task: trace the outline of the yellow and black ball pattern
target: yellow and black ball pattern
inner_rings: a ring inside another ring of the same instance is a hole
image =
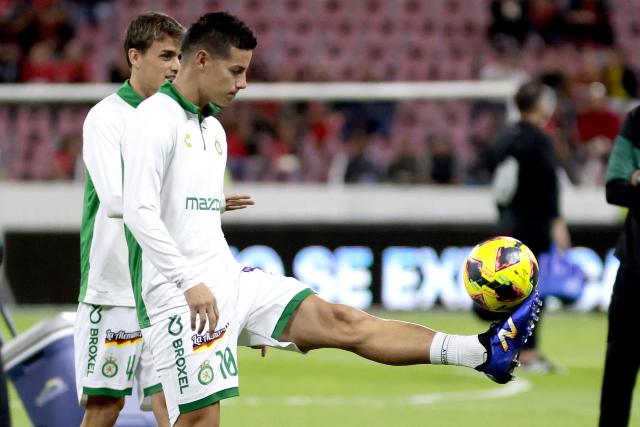
[[[466,259],[463,271],[463,280],[467,291],[475,303],[488,310],[496,312],[510,312],[520,303],[529,296],[537,284],[539,272],[537,260],[529,248],[518,240],[510,237],[498,236],[480,243],[474,247]]]

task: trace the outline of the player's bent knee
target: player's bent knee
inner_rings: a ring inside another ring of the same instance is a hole
[[[88,396],[85,408],[85,413],[82,424],[82,427],[96,426],[102,426],[113,425],[116,421],[120,412],[124,406],[124,397],[118,398],[103,396]]]
[[[87,410],[115,411],[117,416],[124,406],[125,401],[123,397],[118,398],[107,396],[87,396],[86,409]]]

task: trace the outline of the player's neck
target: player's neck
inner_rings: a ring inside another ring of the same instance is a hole
[[[148,85],[144,85],[141,80],[135,73],[132,73],[129,80],[129,83],[131,87],[137,94],[141,96],[145,99],[156,93],[158,88],[152,89]]]
[[[202,103],[200,99],[198,88],[196,84],[193,84],[194,80],[186,76],[187,72],[183,74],[179,74],[174,81],[173,85],[184,98],[193,104],[201,108],[203,107]],[[208,104],[205,101],[204,105]]]
[[[523,113],[521,116],[520,120],[523,122],[528,123],[537,127],[539,127],[541,122],[541,118],[538,114],[534,113]]]

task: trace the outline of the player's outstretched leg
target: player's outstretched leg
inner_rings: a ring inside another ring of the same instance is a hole
[[[321,348],[337,348],[350,351],[370,360],[389,365],[404,365],[429,363],[428,349],[436,332],[423,326],[406,322],[382,319],[346,305],[329,303],[316,295],[311,295],[301,302],[280,336],[274,337],[282,342],[293,342],[304,352]]]
[[[537,313],[541,304],[537,294],[524,301],[506,321],[494,326],[486,333],[479,335],[451,335],[434,331],[423,326],[399,321],[382,319],[344,305],[328,303],[315,295],[307,297],[298,307],[281,335],[275,338],[283,342],[294,342],[303,352],[319,348],[338,348],[350,351],[368,359],[390,365],[431,364],[447,364],[471,367],[486,373],[495,381],[503,383],[512,379],[512,372],[517,362],[517,355],[537,320]],[[502,341],[507,344],[501,355],[496,347],[496,342],[502,350]]]
[[[505,320],[493,323],[487,332],[479,335],[479,340],[487,350],[487,361],[476,368],[476,370],[483,372],[494,381],[501,384],[507,383],[513,379],[513,370],[518,364],[518,355],[530,335],[537,321],[542,303],[536,290],[512,312]]]
[[[390,365],[409,365],[423,363],[466,366],[485,373],[493,380],[499,383],[505,383],[513,379],[512,373],[517,363],[518,354],[538,319],[541,303],[536,292],[524,301],[507,319],[494,325],[485,333],[478,335],[451,335],[411,323],[382,319],[341,304],[332,304],[315,295],[307,297],[295,311],[281,335],[273,337],[281,341],[295,343],[303,352],[319,348],[338,348],[351,351],[370,360]]]

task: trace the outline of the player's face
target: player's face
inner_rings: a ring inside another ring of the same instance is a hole
[[[163,39],[157,40],[143,53],[138,55],[136,62],[132,62],[144,85],[149,88],[154,92],[158,90],[166,78],[173,82],[180,68],[180,64],[179,60],[180,54],[180,43],[176,40],[170,37],[164,37]]]
[[[210,59],[207,63],[203,78],[202,90],[208,100],[222,107],[227,106],[234,98],[239,91],[247,87],[247,80],[246,75],[252,56],[252,51],[230,47],[230,52],[227,58],[214,57]]]

